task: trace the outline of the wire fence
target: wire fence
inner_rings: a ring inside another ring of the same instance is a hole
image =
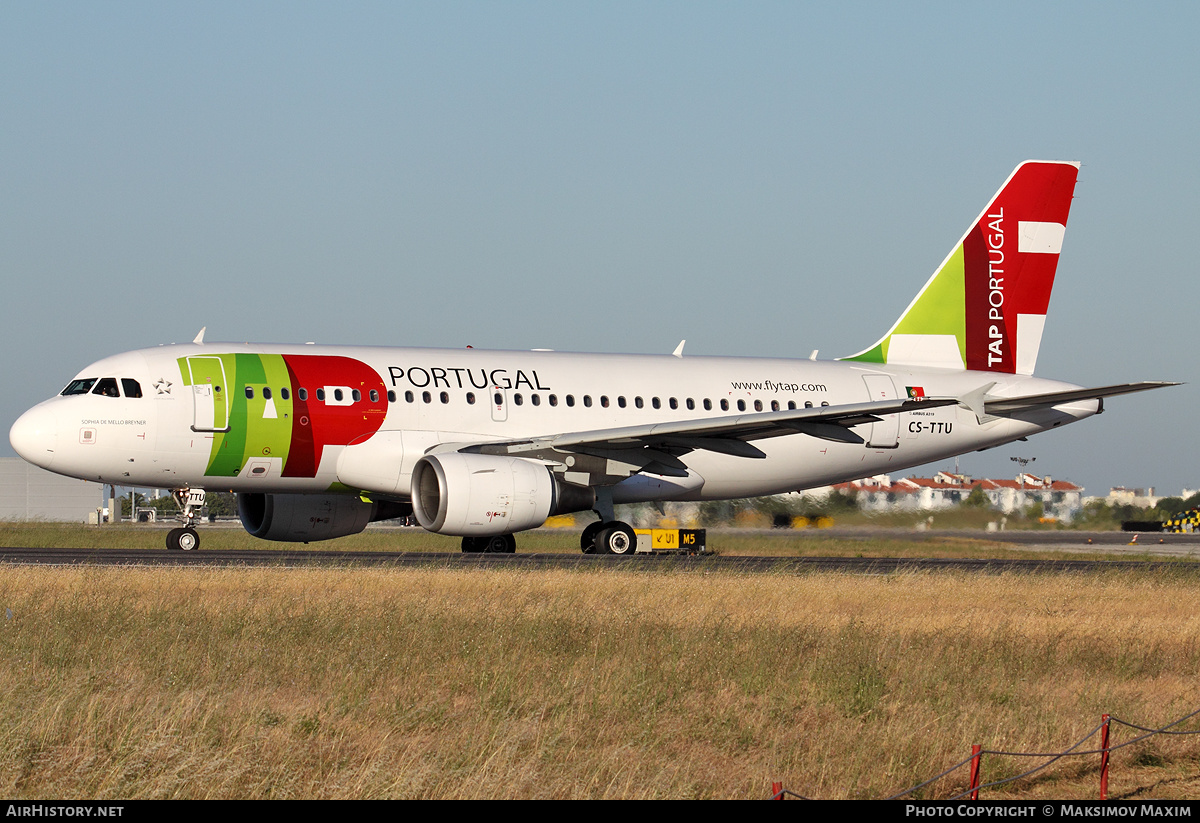
[[[1112,752],[1131,746],[1157,735],[1172,735],[1183,736],[1200,734],[1200,730],[1179,730],[1175,728],[1200,714],[1199,709],[1159,728],[1151,728],[1105,714],[1098,725],[1068,748],[1055,752],[1024,752],[984,749],[978,745],[973,746],[971,754],[939,773],[915,785],[881,799],[894,800],[906,797],[952,775],[965,767],[969,767],[968,789],[943,799],[956,800],[966,797],[976,801],[980,791],[1027,778],[1044,770],[1063,759],[1099,755],[1101,759],[1099,779],[1099,800],[1106,800],[1109,772],[1109,758]],[[986,783],[981,783],[983,757],[1040,758],[1044,761],[1021,773]],[[1143,733],[1116,745],[1110,744],[1110,731],[1113,723]],[[782,783],[772,783],[772,799],[781,800],[787,797],[811,799],[805,796],[784,788]],[[1096,748],[1081,748],[1093,738],[1101,734],[1100,746]]]

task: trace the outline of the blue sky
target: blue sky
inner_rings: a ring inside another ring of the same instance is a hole
[[[886,330],[1018,161],[1031,158],[1083,161],[1037,374],[1092,386],[1150,378],[1187,381],[1187,386],[1108,401],[1106,415],[1010,448],[963,457],[963,471],[1011,477],[1010,455],[1037,456],[1036,468],[1104,493],[1112,485],[1200,488],[1200,439],[1193,433],[1200,292],[1193,264],[1197,221],[1200,54],[1194,44],[1200,10],[1195,4],[1019,3],[64,3],[0,4],[0,277],[0,340],[6,351],[0,427],[63,386],[86,363],[123,350],[189,340],[205,325],[210,339],[669,353],[686,336],[688,354],[827,357],[856,353]]]

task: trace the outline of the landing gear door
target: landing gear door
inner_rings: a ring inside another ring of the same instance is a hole
[[[867,448],[898,448],[900,414],[881,415],[880,422],[870,423],[870,433],[866,443]],[[883,374],[868,374],[863,376],[868,392],[868,396],[871,401],[876,401],[897,399],[898,395],[891,377]]]
[[[194,408],[194,422],[192,426],[193,431],[227,432],[229,428],[229,392],[222,361],[218,358],[209,356],[187,357],[190,374]]]

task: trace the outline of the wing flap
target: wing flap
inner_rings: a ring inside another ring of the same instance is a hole
[[[801,433],[836,442],[859,443],[864,441],[848,427],[879,420],[880,416],[955,404],[958,400],[951,398],[931,398],[921,400],[899,399],[830,406],[663,422],[654,424],[558,434],[544,437],[486,443],[487,452],[520,453],[548,449],[566,452],[603,449],[624,450],[643,448],[666,449],[687,451],[700,449],[749,458],[764,456],[761,450],[749,445],[749,441]]]

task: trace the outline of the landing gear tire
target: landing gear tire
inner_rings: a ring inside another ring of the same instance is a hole
[[[488,553],[499,553],[510,554],[515,553],[515,537],[510,534],[492,536],[487,538],[483,538],[484,545],[483,552]]]
[[[511,554],[515,552],[515,537],[510,534],[481,537],[475,537],[467,536],[462,538],[462,552],[467,553],[504,553]]]
[[[166,548],[169,550],[191,551],[198,550],[200,546],[200,539],[198,533],[193,528],[177,528],[169,530],[166,540]]]
[[[588,554],[592,554],[596,552],[596,535],[603,529],[606,524],[600,520],[589,524],[584,530],[581,535],[580,543],[583,553]]]
[[[632,527],[618,521],[614,521],[604,525],[595,537],[595,550],[601,553],[622,556],[629,556],[636,553],[637,543],[636,535]]]

